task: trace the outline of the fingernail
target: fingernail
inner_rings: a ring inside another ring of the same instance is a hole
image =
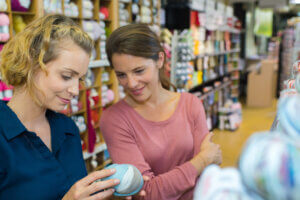
[[[114,182],[115,183],[120,183],[120,180],[119,179],[115,179]]]
[[[111,192],[114,193],[115,191],[115,189],[111,189]]]

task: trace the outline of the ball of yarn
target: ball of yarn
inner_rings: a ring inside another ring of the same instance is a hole
[[[0,26],[8,26],[10,24],[8,15],[4,13],[0,13]]]
[[[288,137],[278,132],[274,133],[265,132],[263,133],[258,133],[251,136],[242,152],[239,163],[239,167],[243,181],[249,190],[255,192],[265,199],[268,200],[284,200],[282,199],[297,200],[300,196],[300,175],[299,171],[300,167],[300,149],[291,142]]]
[[[5,0],[1,0],[0,3],[0,11],[6,11],[7,9],[7,5]]]
[[[298,94],[289,97],[281,98],[278,104],[279,127],[283,133],[287,135],[300,146],[300,114],[299,116],[300,110],[300,95]]]
[[[234,168],[226,168],[222,169],[216,165],[211,165],[206,168],[202,174],[200,179],[198,181],[194,191],[194,200],[248,200],[252,199],[246,190],[242,183],[239,171]]]
[[[116,169],[116,172],[112,175],[106,178],[105,178],[101,180],[114,179],[119,179],[121,183],[114,187],[115,189],[114,195],[117,196],[130,196],[135,194],[139,192],[143,186],[143,178],[140,172],[135,166],[128,164],[113,164],[105,168],[108,169],[112,169],[112,168]]]
[[[109,89],[107,92],[107,95],[106,93],[108,101],[111,102],[114,100],[114,92],[113,91]]]
[[[298,75],[296,77],[295,83],[295,87],[299,94],[300,92],[300,73],[298,73]]]
[[[107,7],[102,6],[102,8],[101,6],[99,11],[103,14],[104,14],[105,18],[103,19],[108,19],[109,15],[109,11]]]
[[[14,28],[15,32],[18,33],[25,29],[26,25],[24,21],[22,16],[18,15],[14,15],[16,16],[13,16],[13,20]]]
[[[11,7],[13,11],[19,11],[24,12],[28,11],[31,3],[31,0],[11,0]]]

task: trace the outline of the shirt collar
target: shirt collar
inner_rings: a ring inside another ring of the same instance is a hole
[[[0,101],[0,125],[2,128],[4,132],[5,137],[9,140],[19,135],[25,131],[26,131],[26,129],[25,127],[18,118],[16,114],[7,106],[7,102],[5,101]]]
[[[14,112],[7,106],[7,102],[5,101],[1,101],[0,99],[0,126],[3,130],[4,134],[8,141],[16,137],[27,130],[25,126],[22,123]],[[60,133],[64,132],[64,133],[69,135],[73,135],[75,134],[73,129],[72,128],[69,124],[63,124],[64,120],[58,120],[61,116],[53,111],[49,110],[46,111],[46,116],[49,121],[49,122],[51,129],[51,136],[53,139],[55,133],[55,137],[64,137],[66,136],[58,133]]]

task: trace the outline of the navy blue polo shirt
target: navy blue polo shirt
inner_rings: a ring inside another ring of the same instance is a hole
[[[33,132],[28,131],[20,121],[15,113],[8,107],[4,101],[0,101],[0,199],[6,200],[10,199],[23,200],[50,200],[61,199],[64,195],[76,181],[87,175],[85,165],[82,154],[79,130],[73,121],[65,115],[47,110],[46,115],[51,129],[52,153],[37,135]]]

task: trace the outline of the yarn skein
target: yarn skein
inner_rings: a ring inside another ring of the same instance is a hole
[[[297,200],[300,196],[300,148],[295,145],[291,141],[287,136],[279,132],[274,133],[266,132],[253,134],[248,141],[243,151],[239,161],[239,167],[243,182],[249,190],[258,194],[266,200],[284,200],[282,199]]]
[[[134,166],[129,164],[113,164],[105,168],[108,169],[112,169],[112,168],[116,169],[116,173],[110,176],[103,179],[102,180],[114,179],[118,179],[120,180],[120,184],[114,187],[115,189],[114,195],[117,196],[130,196],[135,194],[139,192],[142,188],[144,183],[142,175],[138,169]]]

